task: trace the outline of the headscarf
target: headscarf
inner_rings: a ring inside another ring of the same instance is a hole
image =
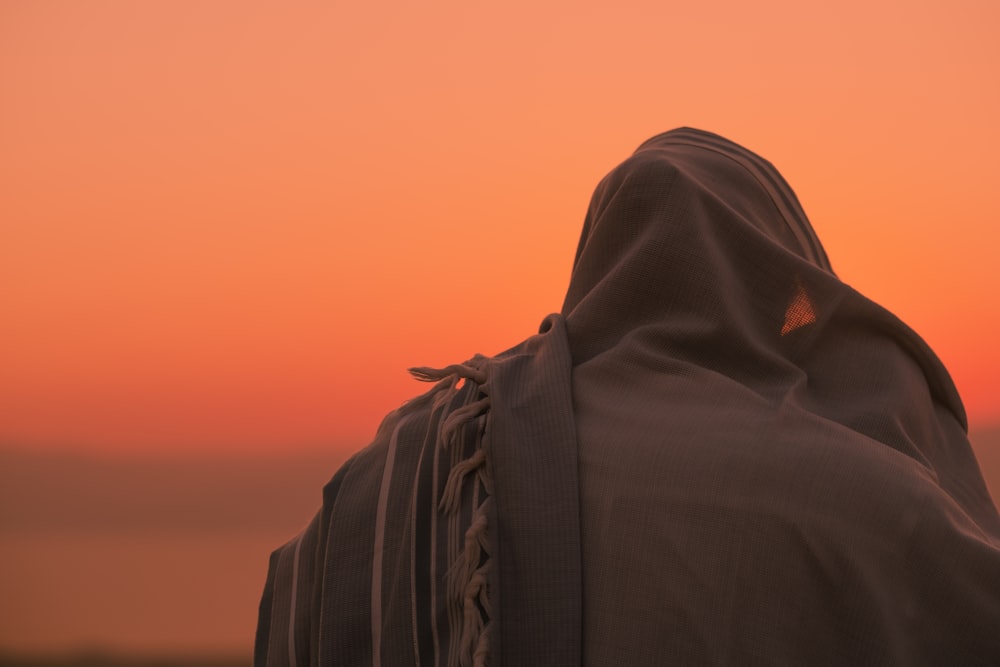
[[[1000,664],[1000,522],[966,437],[966,415],[950,377],[928,346],[897,318],[838,279],[796,197],[772,165],[738,145],[706,132],[683,128],[650,139],[599,184],[588,213],[563,311],[573,362],[573,395],[581,489],[584,649],[586,664]]]
[[[480,356],[444,369],[415,369],[415,376],[438,384],[387,417],[372,444],[350,460],[324,489],[323,509],[305,531],[273,555],[259,615],[256,665],[998,664],[1000,652],[1000,521],[968,444],[964,411],[949,376],[927,345],[898,319],[838,280],[793,192],[769,162],[721,137],[685,127],[650,139],[600,183],[589,207],[562,313],[547,316],[538,334],[492,359]]]

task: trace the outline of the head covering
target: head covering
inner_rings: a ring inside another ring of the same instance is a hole
[[[794,193],[768,161],[709,132],[683,128],[650,139],[599,184],[588,213],[563,311],[573,362],[572,391],[579,457],[583,588],[584,655],[588,664],[991,664],[1000,659],[1000,524],[966,437],[965,412],[948,374],[928,346],[896,317],[838,280]]]
[[[350,460],[325,488],[323,507],[309,528],[273,555],[259,618],[256,665],[950,664],[998,664],[1000,648],[1000,522],[969,446],[962,404],[946,371],[924,342],[896,318],[837,279],[795,195],[769,162],[721,137],[685,127],[650,139],[600,183],[589,207],[562,313],[547,316],[538,335],[493,358],[479,356],[446,369],[414,369],[436,387],[387,416],[373,443]]]

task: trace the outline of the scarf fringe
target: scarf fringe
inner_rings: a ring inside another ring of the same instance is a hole
[[[490,408],[490,400],[487,395],[482,398],[462,407],[449,414],[442,427],[443,446],[447,447],[460,437],[461,428],[473,419],[483,415]],[[480,433],[476,436],[481,436],[485,428],[485,421],[480,427]]]
[[[451,376],[455,376],[469,379],[479,385],[485,384],[486,380],[486,372],[466,363],[464,364],[453,364],[441,369],[437,369],[429,367],[415,367],[408,369],[412,376],[420,381],[428,382],[440,380]]]
[[[489,638],[492,627],[493,608],[489,593],[489,576],[493,566],[488,549],[488,526],[487,517],[492,499],[488,498],[476,511],[473,521],[466,532],[463,551],[448,573],[449,597],[460,604],[462,623],[459,639],[459,664],[463,667],[484,667],[489,659]]]
[[[470,457],[461,461],[452,468],[446,483],[439,506],[440,511],[447,514],[453,514],[460,502],[462,484],[469,473],[480,468],[486,460],[486,451],[480,448]]]
[[[493,567],[489,543],[489,516],[493,507],[493,484],[488,463],[487,432],[491,402],[485,388],[488,373],[470,363],[451,365],[441,369],[422,367],[411,368],[410,373],[418,380],[439,383],[434,389],[448,387],[434,399],[436,407],[451,399],[463,379],[476,383],[480,398],[448,413],[440,427],[439,446],[445,449],[460,445],[466,428],[476,421],[476,448],[472,454],[453,466],[446,480],[438,508],[442,514],[452,515],[460,510],[464,486],[473,480],[478,481],[484,491],[478,504],[473,509],[472,520],[464,534],[464,544],[446,573],[448,597],[461,613],[461,627],[457,628],[459,649],[458,664],[462,667],[486,667],[490,660],[490,637],[493,626],[490,620],[494,613],[489,592],[489,576]],[[482,356],[472,361],[485,361]]]

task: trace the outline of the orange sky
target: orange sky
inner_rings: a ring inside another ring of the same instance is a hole
[[[248,652],[268,553],[308,520],[322,485],[344,455],[369,440],[383,414],[423,387],[407,378],[406,366],[445,364],[504,349],[532,333],[546,313],[559,310],[587,201],[598,180],[648,136],[684,124],[715,131],[758,151],[776,164],[798,193],[842,278],[901,316],[926,338],[953,374],[983,444],[979,454],[994,484],[1000,467],[1000,400],[993,379],[1000,376],[1000,277],[995,256],[1000,240],[996,156],[1000,151],[1000,6],[994,0],[676,3],[657,1],[366,2],[215,0],[0,0],[0,457],[0,511],[0,645],[33,651],[100,645],[127,651]],[[300,460],[283,454],[319,451]]]
[[[995,256],[1000,235],[995,156],[1000,152],[1000,11],[994,1],[801,3],[529,2],[268,3],[233,1],[4,1],[0,10],[0,445],[122,452],[290,450],[364,445],[384,413],[421,388],[403,372],[410,365],[443,364],[502,350],[534,332],[543,315],[559,309],[587,200],[598,179],[652,133],[687,124],[726,135],[771,159],[796,189],[842,278],[898,314],[926,338],[952,372],[975,426],[998,422],[1000,285]]]

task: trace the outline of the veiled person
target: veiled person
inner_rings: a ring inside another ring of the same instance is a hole
[[[492,358],[480,356],[444,369],[413,369],[435,387],[386,417],[373,443],[347,462],[324,489],[322,509],[304,532],[273,554],[258,623],[256,665],[1000,665],[1000,521],[968,442],[964,409],[948,373],[928,346],[900,320],[838,279],[792,190],[768,161],[719,136],[685,127],[651,138],[600,183],[589,206],[563,310],[544,319],[538,334]]]

